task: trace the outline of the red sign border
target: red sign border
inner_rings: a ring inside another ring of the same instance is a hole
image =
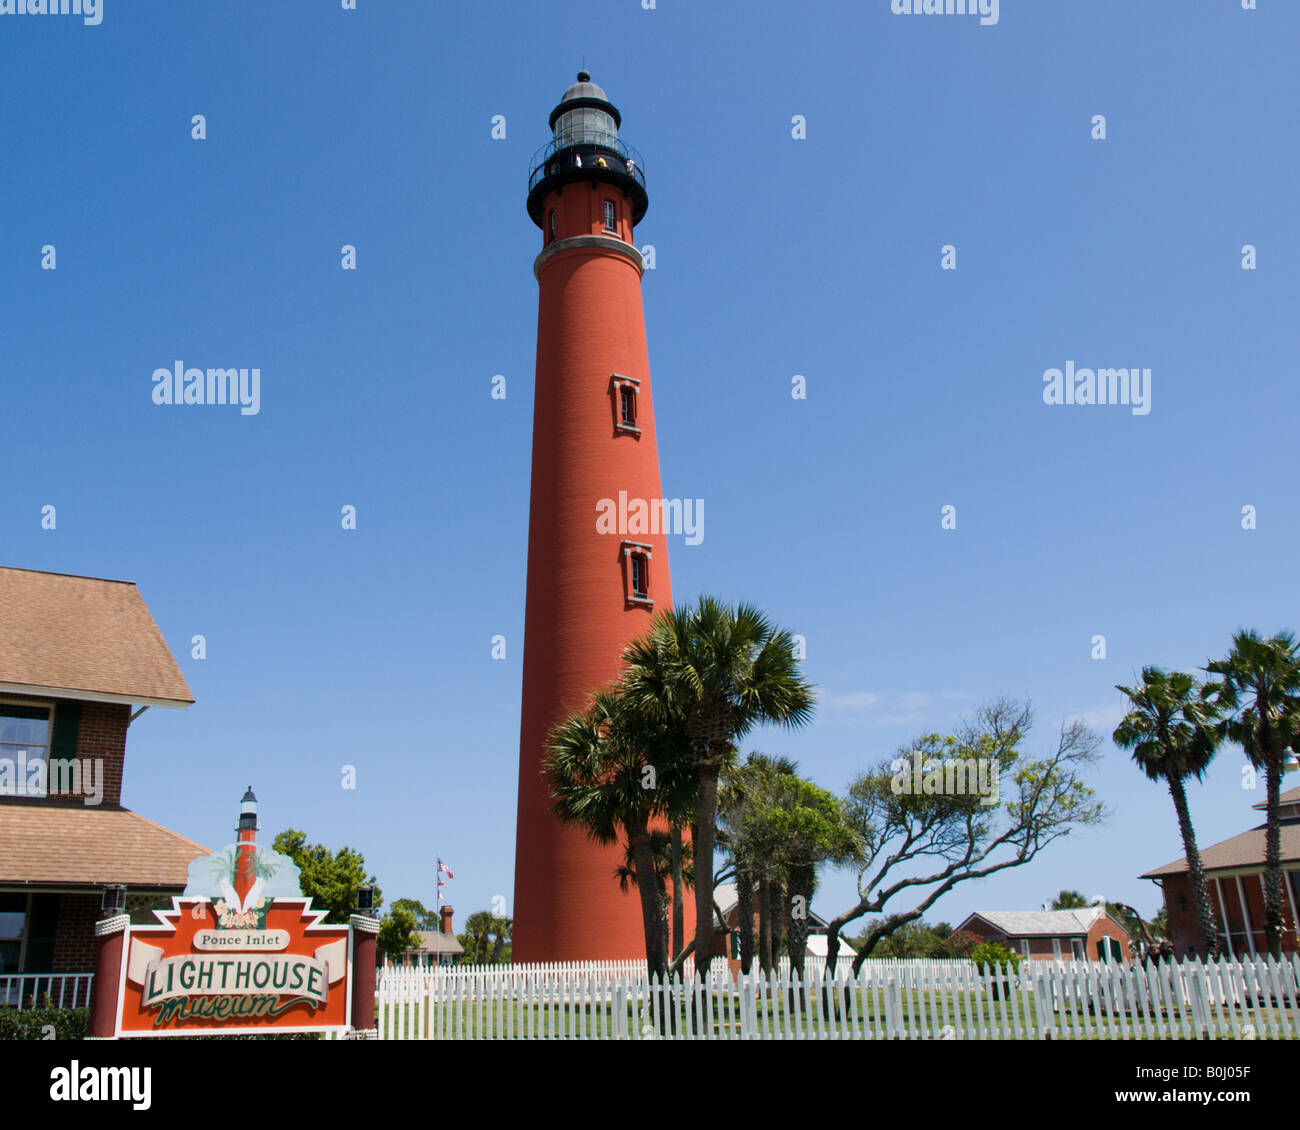
[[[130,924],[125,928],[114,1021],[114,1038],[122,1039],[183,1037],[187,1036],[266,1035],[317,1033],[342,1035],[349,1031],[352,1011],[353,974],[355,951],[355,929],[350,925],[322,923],[329,911],[312,908],[310,898],[303,896],[289,896],[273,898],[271,906],[292,909],[296,903],[301,916],[314,915],[314,921],[303,927],[303,933],[347,930],[346,994],[344,1011],[345,1023],[341,1025],[314,1025],[283,1027],[259,1027],[187,1029],[183,1028],[161,1031],[139,1030],[123,1030],[122,1024],[132,937],[137,934],[147,937],[176,932],[177,922],[168,920],[167,915],[182,915],[181,903],[213,903],[213,899],[207,895],[184,896],[173,895],[171,910],[153,910],[159,924],[144,925]]]

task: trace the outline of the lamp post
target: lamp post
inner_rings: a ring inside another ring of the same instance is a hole
[[[110,884],[103,887],[101,901],[100,920],[111,918],[124,913],[126,890],[125,884]]]
[[[352,992],[350,1024],[353,1038],[377,1038],[375,1005],[376,956],[379,921],[374,912],[374,886],[362,885],[357,888],[355,897],[356,911],[350,918],[352,941]]]

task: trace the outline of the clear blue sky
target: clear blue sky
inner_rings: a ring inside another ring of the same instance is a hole
[[[125,786],[127,805],[214,848],[230,841],[242,789],[255,785],[267,836],[286,827],[363,852],[387,896],[434,901],[434,851],[451,864],[457,920],[512,890],[536,289],[530,267],[541,238],[523,210],[530,154],[548,138],[547,113],[584,62],[623,112],[623,137],[643,152],[651,205],[636,238],[657,248],[643,286],[665,495],[706,500],[704,543],[670,542],[674,594],[753,601],[807,640],[807,673],[824,694],[815,723],[800,733],[758,733],[746,747],[787,754],[832,790],[903,743],[1001,694],[1033,700],[1043,748],[1064,716],[1084,716],[1108,737],[1096,787],[1115,812],[1109,827],[1058,843],[1030,866],[949,895],[931,916],[957,921],[974,908],[1033,908],[1065,886],[1156,909],[1157,890],[1135,876],[1181,855],[1171,802],[1108,743],[1120,710],[1115,690],[1147,662],[1193,668],[1224,651],[1236,627],[1296,628],[1297,107],[1300,7],[1287,3],[1004,0],[995,27],[968,17],[893,16],[888,0],[796,6],[766,2],[434,3],[197,4],[107,0],[99,27],[71,17],[0,16],[0,374],[5,394],[0,470],[0,564],[136,580],[198,699],[189,711],[149,710],[131,729]],[[175,364],[261,368],[261,410],[153,404],[151,373]],[[1152,369],[1152,411],[1044,404],[1043,371],[1066,365]],[[1190,798],[1203,843],[1253,823],[1234,748]],[[828,874],[815,906],[829,915],[853,902],[851,874]],[[356,245],[359,270],[340,270],[341,245]],[[940,270],[942,245],[957,247],[957,271]],[[192,115],[206,115],[208,140],[191,140]],[[1258,247],[1258,270],[1240,269],[1245,243]],[[957,507],[957,530],[940,530],[942,506]],[[807,400],[791,399],[792,375],[807,376]],[[1093,114],[1107,116],[1107,140],[1091,139]],[[57,506],[57,530],[40,528],[42,506]],[[357,507],[357,530],[340,529],[342,506]],[[493,375],[507,376],[507,399],[490,398]],[[193,635],[207,637],[207,659],[189,657]],[[44,245],[56,246],[57,270],[40,269]],[[1106,635],[1107,659],[1091,659],[1093,635]]]

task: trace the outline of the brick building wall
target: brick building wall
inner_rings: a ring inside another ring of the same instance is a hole
[[[121,805],[126,740],[131,708],[126,704],[91,702],[82,702],[77,747],[79,760],[98,759],[102,767],[103,804],[113,806]]]
[[[1074,955],[1072,940],[1081,940],[1084,944],[1084,959],[1089,960],[1099,960],[1097,946],[1100,939],[1104,937],[1114,938],[1121,947],[1122,961],[1130,961],[1128,936],[1124,928],[1104,914],[1094,923],[1086,937],[1061,935],[1055,939],[1060,945],[1059,959],[1071,960]],[[963,929],[986,941],[1003,944],[1017,953],[1023,954],[1021,938],[1012,938],[980,918],[963,925]],[[1033,960],[1056,960],[1058,956],[1053,936],[1039,936],[1028,937],[1029,958]]]
[[[102,896],[95,893],[82,894],[64,893],[59,896],[59,915],[53,963],[54,972],[82,972],[93,971],[95,958],[95,942],[93,931],[100,912]]]

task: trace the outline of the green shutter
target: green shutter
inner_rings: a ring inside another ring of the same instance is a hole
[[[51,760],[71,760],[76,758],[81,706],[79,702],[57,702],[54,711],[54,721],[50,752]]]

